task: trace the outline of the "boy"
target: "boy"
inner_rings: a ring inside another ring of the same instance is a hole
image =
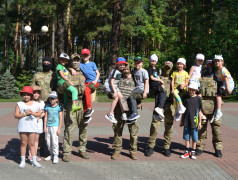
[[[59,151],[59,145],[58,138],[61,131],[62,121],[63,112],[63,108],[61,104],[58,104],[58,97],[56,92],[54,91],[52,91],[49,96],[49,101],[50,103],[46,105],[45,110],[45,114],[44,129],[46,134],[47,140],[47,145],[50,152],[50,156],[46,157],[45,160],[51,160],[53,157],[53,163],[56,164],[59,162],[59,157],[58,159]]]
[[[127,120],[127,124],[130,124],[135,122],[137,118],[141,117],[140,116],[137,111],[137,103],[136,98],[143,99],[145,99],[146,98],[149,91],[149,79],[148,72],[144,69],[142,68],[143,64],[143,59],[140,57],[136,57],[134,61],[135,69],[132,73],[133,78],[135,82],[135,87],[130,96],[129,97],[129,103],[131,114],[128,118]]]
[[[71,91],[70,92],[72,93],[72,102],[73,100],[72,111],[73,113],[81,108],[80,106],[76,106],[76,102],[78,99],[78,92],[76,88],[75,88],[73,83],[68,79],[69,72],[65,67],[69,60],[69,56],[67,54],[63,53],[61,53],[58,62],[59,60],[59,63],[56,68],[58,81],[57,84],[57,91],[64,94],[64,105],[66,105],[66,102],[68,97],[67,91]]]
[[[100,74],[94,62],[90,62],[89,60],[91,56],[90,55],[90,51],[87,49],[83,49],[81,53],[83,61],[84,62],[80,63],[80,68],[84,75],[86,79],[85,86],[83,103],[84,111],[85,123],[90,123],[88,122],[92,119],[87,117],[90,117],[94,111],[92,108],[91,101],[91,93],[99,86],[100,78],[99,80]]]
[[[186,108],[184,115],[183,113],[183,118],[180,125],[185,127],[184,128],[183,134],[183,138],[185,141],[186,150],[185,153],[180,157],[184,159],[189,157],[189,156],[193,159],[197,158],[195,153],[196,149],[196,143],[198,140],[198,131],[201,127],[201,123],[202,113],[201,108],[202,110],[202,102],[201,97],[196,94],[198,90],[198,84],[193,81],[189,84],[188,88],[189,94],[185,95],[184,98],[184,105]],[[192,149],[191,154],[189,153],[190,143],[190,135],[192,138]]]
[[[158,73],[155,66],[158,61],[158,58],[156,54],[154,54],[150,56],[150,65],[147,70],[149,75],[150,80],[149,83],[150,88],[153,92],[155,96],[155,107],[154,112],[156,112],[157,113],[153,113],[153,118],[160,120],[158,121],[163,121],[164,117],[163,109],[166,99],[166,93],[164,90],[164,85],[163,81],[159,78]]]

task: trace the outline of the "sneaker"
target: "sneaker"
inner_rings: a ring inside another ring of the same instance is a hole
[[[116,160],[120,155],[120,151],[115,151],[111,157],[111,159]]]
[[[89,155],[85,152],[83,152],[79,151],[79,156],[83,158],[84,159],[90,159]]]
[[[40,164],[36,161],[34,162],[33,160],[32,165],[33,166],[39,168],[43,167],[40,165],[42,164]]]
[[[155,110],[156,113],[164,118],[164,116],[163,109],[162,109],[158,107],[156,107]]]
[[[41,161],[41,158],[37,156],[36,155],[36,160],[37,162]]]
[[[156,114],[152,116],[152,118],[161,122],[165,121],[163,120],[165,119],[160,116],[161,115],[156,115]]]
[[[145,155],[150,157],[153,153],[154,151],[154,149],[149,147],[146,151],[145,154]]]
[[[109,114],[105,115],[105,118],[109,120],[109,121],[113,123],[117,123],[117,121],[114,116],[115,115],[112,115],[108,113]]]
[[[191,153],[191,159],[195,159],[193,160],[197,159],[196,154],[195,150],[194,152],[193,150]]]
[[[174,117],[174,121],[176,121],[176,122],[180,121],[182,114],[180,114],[177,110]]]
[[[214,120],[215,121],[219,120],[222,116],[224,114],[221,112],[217,112],[215,117]]]
[[[91,117],[87,117],[85,118],[84,119],[84,124],[90,123],[89,122],[93,119]]]
[[[126,124],[132,124],[136,122],[138,120],[135,119],[133,120],[128,120],[127,119]]]
[[[202,120],[206,120],[207,119],[205,115],[203,115],[202,118]]]
[[[65,162],[70,162],[70,156],[68,155],[63,155],[62,161],[63,160]]]
[[[121,117],[122,120],[126,121],[127,120],[127,116],[126,113],[123,113]]]
[[[33,161],[32,158],[32,156],[28,156],[28,159],[31,163]]]
[[[221,158],[222,156],[221,150],[216,150],[215,152],[215,156]]]
[[[59,161],[59,159],[57,155],[55,155],[53,159],[53,164],[57,164]]]
[[[45,158],[43,159],[46,161],[48,161],[52,159],[52,156],[51,155]]]
[[[133,160],[137,160],[137,158],[136,153],[130,153],[130,158]]]
[[[166,157],[170,157],[171,155],[170,149],[164,149],[164,154]]]
[[[84,115],[84,117],[89,117],[93,114],[94,110],[92,109],[87,109]]]
[[[134,113],[130,115],[127,119],[128,120],[132,120],[137,119],[141,116],[137,113]]]
[[[178,109],[178,111],[181,115],[182,114],[186,111],[186,108],[182,105],[184,104],[181,104]]]
[[[203,151],[198,149],[196,151],[196,155],[199,156],[203,153]]]
[[[26,165],[25,161],[21,161],[20,165],[19,163],[19,168],[25,168]]]
[[[72,113],[73,113],[81,109],[83,107],[81,106],[76,106],[76,104],[73,104],[72,107]]]
[[[184,159],[188,158],[190,154],[188,151],[184,151],[186,152],[182,155],[180,157]]]

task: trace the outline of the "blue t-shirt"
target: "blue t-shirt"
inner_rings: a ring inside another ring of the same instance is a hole
[[[47,104],[45,108],[45,110],[46,110],[48,114],[47,121],[47,127],[51,126],[52,128],[52,126],[57,127],[59,126],[59,112],[63,111],[63,106],[61,104],[54,107],[50,107],[52,106],[49,104]]]
[[[86,82],[91,82],[95,80],[96,78],[97,73],[96,75],[96,73],[97,67],[95,63],[94,62],[90,62],[88,63],[80,63],[80,68],[84,75],[86,79]],[[100,79],[98,79],[98,82],[100,82]]]

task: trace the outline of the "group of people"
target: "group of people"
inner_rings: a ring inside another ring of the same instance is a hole
[[[133,71],[124,57],[118,57],[115,68],[110,73],[104,84],[104,89],[109,98],[113,99],[111,105],[109,113],[104,117],[113,123],[114,137],[113,147],[115,151],[112,156],[114,160],[118,158],[120,154],[122,146],[122,133],[124,125],[128,124],[130,135],[130,157],[136,161],[138,123],[137,120],[140,116],[137,109],[143,99],[147,98],[147,93],[153,94],[155,98],[155,106],[152,117],[148,147],[145,151],[145,156],[151,156],[153,153],[157,134],[160,123],[164,121],[165,127],[164,140],[164,152],[165,156],[170,156],[170,149],[173,121],[180,121],[180,125],[184,127],[183,137],[185,141],[186,151],[180,158],[185,158],[190,157],[195,160],[203,151],[205,144],[200,142],[198,134],[199,130],[203,127],[201,123],[210,121],[213,125],[219,122],[219,129],[222,115],[221,108],[222,96],[230,94],[234,87],[234,82],[229,72],[224,66],[224,61],[222,55],[216,55],[213,61],[207,59],[205,68],[201,67],[205,59],[204,54],[197,54],[194,65],[191,68],[189,74],[185,70],[187,61],[183,58],[179,58],[176,64],[176,70],[171,74],[173,63],[169,61],[165,62],[164,71],[164,76],[171,81],[171,93],[166,91],[165,84],[159,76],[156,66],[158,59],[157,55],[153,54],[150,58],[150,64],[147,70],[143,69],[143,57],[135,57],[134,62],[134,69]],[[48,57],[43,58],[43,72],[36,73],[33,78],[31,86],[25,86],[20,93],[23,99],[22,101],[17,103],[15,111],[15,116],[18,120],[18,130],[21,141],[21,159],[20,168],[24,168],[26,164],[25,159],[27,144],[29,148],[29,154],[28,158],[35,167],[42,167],[39,163],[40,159],[37,155],[38,143],[43,138],[43,145],[45,138],[50,154],[44,160],[52,160],[54,164],[59,163],[59,146],[58,138],[61,129],[63,116],[65,126],[63,144],[63,161],[69,162],[72,148],[73,131],[77,125],[79,129],[79,155],[86,160],[90,158],[86,152],[87,136],[87,125],[92,120],[91,116],[94,111],[91,104],[91,94],[99,86],[100,80],[100,74],[95,63],[90,61],[90,51],[87,49],[82,49],[81,56],[76,53],[72,54],[71,61],[68,55],[64,53],[60,54],[55,73],[51,71],[52,67],[52,60]],[[206,117],[202,110],[202,105],[201,86],[198,80],[203,76],[215,78],[218,83],[218,89],[216,97],[217,106],[213,116]],[[218,141],[214,140],[214,145],[216,156],[221,158],[222,141],[218,137]],[[190,153],[190,140],[192,137],[192,149]],[[45,131],[46,137],[45,137],[39,138]],[[215,72],[213,68],[214,63],[217,68]],[[71,65],[66,68],[67,63]],[[174,113],[171,112],[175,109]]]

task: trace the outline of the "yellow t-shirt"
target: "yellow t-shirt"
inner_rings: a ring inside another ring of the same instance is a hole
[[[185,84],[187,78],[188,80],[189,76],[187,72],[185,71],[180,72],[176,71],[174,71],[171,76],[172,79],[173,77],[174,81],[174,89],[175,89],[180,85]]]

